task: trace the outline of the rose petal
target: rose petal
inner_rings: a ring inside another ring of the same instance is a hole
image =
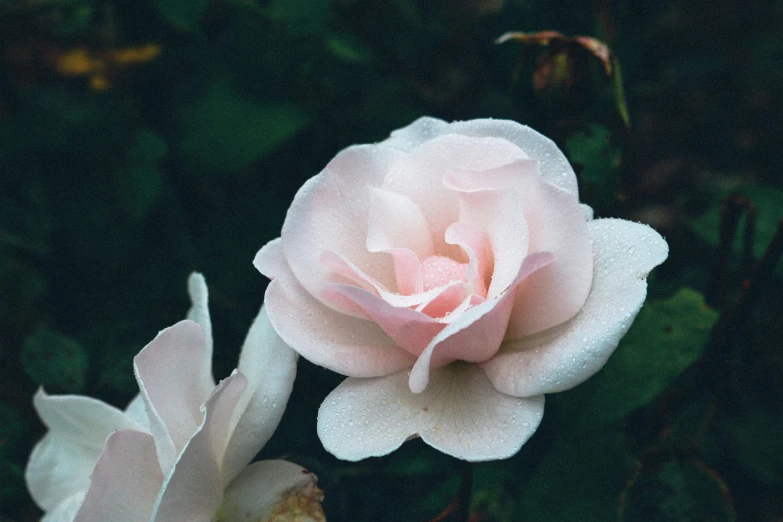
[[[195,272],[188,277],[188,291],[191,302],[191,307],[187,313],[187,319],[191,320],[200,325],[203,331],[206,345],[206,352],[204,361],[207,366],[204,371],[208,375],[212,378],[212,385],[214,388],[214,380],[212,377],[212,363],[213,345],[212,328],[208,304],[208,289],[203,275]]]
[[[591,291],[582,310],[568,322],[532,338],[505,342],[496,356],[482,365],[490,379],[499,391],[514,396],[527,396],[566,390],[581,383],[601,368],[627,331],[643,303],[646,295],[646,277],[650,270],[664,261],[668,254],[668,246],[658,233],[646,225],[615,219],[600,219],[587,223],[593,243],[594,273]]]
[[[275,278],[278,274],[290,271],[282,249],[282,238],[276,238],[263,246],[257,253],[253,261],[254,267],[262,274],[271,280]]]
[[[263,307],[249,329],[242,348],[237,369],[244,375],[248,382],[248,386],[237,404],[235,417],[232,421],[230,440],[223,459],[222,470],[223,478],[226,483],[238,475],[256,455],[271,437],[277,427],[284,412],[291,392],[296,374],[297,353],[276,334],[269,321],[266,311]]]
[[[377,188],[370,188],[370,212],[367,235],[367,249],[371,252],[384,252],[388,250],[402,248],[413,251],[421,259],[433,255],[432,235],[428,223],[418,206],[405,196]]]
[[[222,381],[216,388],[203,407],[203,421],[188,441],[164,480],[156,499],[150,522],[173,522],[177,521],[200,522],[210,522],[218,510],[222,502],[225,485],[220,467],[227,446],[231,421],[240,398],[247,387],[247,381],[241,373],[235,371],[232,375]]]
[[[318,413],[318,434],[325,448],[340,459],[354,461],[369,457],[387,455],[400,447],[402,443],[417,434],[430,446],[455,457],[471,461],[481,461],[507,458],[516,453],[535,431],[542,417],[544,402],[543,396],[520,399],[501,394],[495,390],[480,368],[471,364],[456,363],[432,372],[430,386],[422,394],[413,394],[408,388],[408,376],[404,371],[383,378],[367,379],[346,378],[325,400]]]
[[[162,472],[167,471],[182,448],[201,423],[203,417],[200,408],[214,387],[211,375],[205,371],[209,366],[206,361],[207,351],[203,329],[194,321],[184,320],[164,330],[134,358],[134,371],[150,420],[150,430],[155,439]]]
[[[481,119],[450,123],[432,117],[422,117],[406,127],[393,132],[390,138],[380,144],[407,152],[424,143],[444,134],[456,134],[479,137],[493,137],[507,140],[521,149],[528,157],[538,160],[541,164],[541,177],[546,182],[559,187],[578,197],[578,188],[575,174],[566,157],[553,141],[534,130],[515,121],[507,120]],[[465,167],[457,167],[470,170]]]
[[[529,127],[510,120],[476,119],[470,121],[456,122],[448,126],[447,132],[479,137],[493,137],[507,140],[518,147],[529,157],[539,161],[541,179],[546,182],[562,189],[578,198],[578,189],[576,175],[566,157],[553,141]],[[486,164],[480,170],[484,170],[492,167]],[[479,170],[464,167],[457,167],[466,170]]]
[[[590,240],[583,213],[576,198],[564,191],[541,180],[533,163],[527,159],[492,170],[479,172],[455,171],[446,176],[445,183],[456,190],[462,190],[465,198],[473,194],[483,194],[487,190],[514,191],[522,204],[529,229],[529,250],[534,251],[546,251],[554,253],[558,261],[531,276],[520,286],[506,335],[508,339],[519,338],[548,329],[569,319],[580,310],[587,297],[592,279],[592,256]],[[496,273],[498,254],[496,253]]]
[[[381,298],[365,290],[349,285],[333,284],[327,286],[324,290],[324,296],[328,301],[339,303],[342,308],[353,307],[355,312],[360,313],[380,326],[386,334],[400,346],[412,354],[418,355],[437,334],[444,328],[443,324],[421,312],[407,308],[395,307]]]
[[[494,262],[493,271],[486,297],[491,300],[507,289],[518,273],[522,262],[528,252],[542,249],[531,249],[529,243],[530,232],[526,218],[527,209],[523,209],[519,195],[502,186],[477,189],[467,188],[460,182],[468,175],[482,176],[483,172],[470,172],[452,171],[443,178],[444,186],[459,193],[460,203],[459,221],[476,226],[485,231],[491,249]]]
[[[369,187],[380,187],[391,163],[402,154],[389,148],[365,145],[349,147],[338,154],[320,174],[308,180],[297,193],[288,212],[282,231],[282,247],[289,266],[299,282],[309,293],[318,299],[324,285],[331,281],[319,263],[323,250],[328,248],[345,256],[362,270],[388,288],[394,288],[394,274],[391,259],[387,256],[369,252],[366,247],[366,242],[370,200]]]
[[[371,377],[390,374],[411,366],[416,358],[401,348],[377,325],[369,321],[346,316],[322,304],[309,294],[297,281],[291,272],[287,270],[274,279],[268,287],[265,296],[265,308],[271,323],[284,342],[310,361],[342,374],[358,377]]]
[[[377,188],[370,188],[371,202],[366,247],[371,252],[387,252],[393,255],[398,293],[406,294],[422,292],[421,269],[418,261],[432,255],[434,251],[432,235],[429,229],[429,225],[418,206],[405,196]],[[413,253],[415,257],[408,254]]]
[[[73,522],[78,511],[84,499],[85,494],[83,489],[82,491],[68,497],[60,503],[53,509],[46,512],[40,522]]]
[[[491,274],[491,268],[494,262],[486,232],[478,225],[468,223],[456,222],[450,225],[444,234],[446,243],[460,246],[467,255],[469,262],[465,275],[468,282],[472,287],[475,294],[485,297]]]
[[[389,138],[380,143],[380,145],[397,149],[405,152],[409,152],[423,143],[443,134],[447,131],[449,124],[442,120],[430,117],[420,117],[412,123],[407,126],[392,132]]]
[[[456,169],[479,170],[498,167],[526,157],[519,148],[507,141],[494,138],[470,138],[454,134],[447,134],[427,141],[393,163],[383,183],[382,188],[406,196],[421,210],[429,224],[434,243],[435,249],[439,255],[448,255],[448,246],[444,241],[444,234],[449,225],[457,220],[459,209],[459,197],[452,192],[444,189],[442,180],[447,171]]]
[[[143,428],[143,431],[149,432],[150,427],[149,423],[149,419],[143,397],[139,394],[137,394],[128,405],[125,410],[125,414],[140,426]]]
[[[40,388],[32,400],[36,411],[50,431],[33,449],[25,471],[25,477],[28,489],[35,502],[44,510],[52,510],[71,495],[86,491],[89,486],[90,475],[103,450],[106,440],[114,431],[124,429],[144,430],[120,410],[93,398],[73,395],[49,396]]]
[[[594,210],[589,205],[585,204],[580,204],[580,206],[582,210],[585,221],[590,221],[594,219]]]
[[[114,433],[107,439],[105,448],[94,470],[90,486],[83,503],[76,516],[74,522],[145,522],[149,521],[155,499],[163,481],[163,477],[157,461],[154,438],[150,435],[132,430],[122,430]]]
[[[430,343],[418,358],[411,371],[409,381],[410,389],[415,393],[420,393],[427,387],[431,366],[438,367],[454,360],[460,360],[472,362],[483,362],[495,355],[501,344],[513,302],[514,292],[517,286],[531,274],[555,261],[555,257],[549,252],[535,252],[525,258],[514,281],[498,299],[487,301],[467,310],[454,321],[446,326]]]
[[[267,521],[274,514],[280,516],[274,520],[296,520],[302,522],[324,520],[320,504],[322,493],[317,487],[317,480],[315,475],[298,465],[284,460],[263,460],[247,466],[228,487],[216,522],[229,522],[242,520]],[[282,504],[292,496],[296,506],[301,509],[296,513],[286,513],[287,519],[274,511],[287,507]]]

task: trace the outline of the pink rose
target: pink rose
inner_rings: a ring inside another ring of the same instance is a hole
[[[647,273],[667,258],[668,246],[658,233],[645,225],[616,219],[592,220],[592,209],[579,204],[576,175],[555,143],[528,127],[506,120],[479,120],[451,123],[423,117],[381,143],[348,147],[299,190],[289,210],[280,237],[264,246],[256,256],[255,266],[272,280],[264,298],[271,323],[283,340],[310,361],[350,377],[327,397],[319,412],[318,433],[326,449],[342,459],[355,460],[388,454],[414,435],[454,457],[475,461],[505,458],[514,454],[536,429],[542,417],[545,393],[566,390],[584,381],[603,366],[645,301]]]

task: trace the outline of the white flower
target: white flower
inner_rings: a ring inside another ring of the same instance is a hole
[[[201,522],[236,520],[251,513],[256,521],[273,520],[280,510],[289,510],[293,497],[303,513],[298,520],[324,520],[315,476],[295,464],[280,460],[250,462],[274,432],[282,416],[293,385],[296,369],[296,354],[272,330],[263,307],[248,332],[236,370],[216,386],[211,371],[212,340],[206,283],[200,274],[192,274],[188,282],[192,306],[187,319],[161,332],[134,358],[134,370],[141,392],[124,411],[92,398],[72,395],[49,396],[41,389],[34,398],[34,406],[49,431],[33,450],[26,471],[27,486],[36,503],[46,512],[43,522]]]

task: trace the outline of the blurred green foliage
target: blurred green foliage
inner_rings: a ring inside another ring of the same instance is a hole
[[[232,370],[245,332],[262,301],[265,281],[250,265],[257,248],[277,236],[295,191],[346,145],[376,141],[423,114],[449,119],[511,118],[553,137],[577,168],[582,199],[601,215],[648,221],[668,238],[672,256],[650,278],[650,298],[607,366],[586,384],[548,398],[543,424],[519,454],[506,461],[474,465],[473,504],[475,521],[519,521],[691,520],[734,520],[771,521],[783,518],[783,442],[782,267],[764,289],[732,352],[709,358],[710,330],[722,311],[708,308],[701,297],[714,292],[721,199],[735,190],[753,201],[758,212],[753,254],[757,259],[772,237],[783,206],[780,159],[783,76],[779,72],[781,4],[770,0],[749,4],[732,0],[711,11],[690,2],[651,3],[518,0],[391,0],[385,3],[350,0],[149,0],[123,2],[5,0],[0,3],[0,437],[0,520],[36,521],[40,514],[24,491],[23,470],[29,451],[45,430],[31,408],[32,395],[41,384],[51,392],[80,392],[123,406],[136,392],[131,359],[158,331],[185,316],[185,279],[191,270],[203,271],[209,283],[215,336],[215,373],[220,378]],[[319,404],[342,378],[301,360],[296,387],[279,430],[260,456],[291,458],[314,470],[326,492],[327,520],[434,520],[456,496],[464,466],[414,440],[390,456],[357,463],[339,462],[322,449],[314,429]],[[506,31],[542,31],[594,36],[607,42],[619,60],[624,76],[608,78],[597,59],[559,60],[554,90],[536,91],[533,80],[558,52],[492,43]],[[622,81],[632,127],[628,131],[617,106],[617,81]],[[726,277],[738,289],[744,272],[733,262]],[[735,262],[742,255],[740,238],[732,254]]]

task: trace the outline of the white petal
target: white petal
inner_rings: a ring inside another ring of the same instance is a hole
[[[203,422],[187,443],[166,477],[155,504],[150,522],[210,522],[218,510],[223,498],[224,484],[220,467],[227,447],[231,420],[236,410],[237,403],[247,386],[247,381],[241,373],[235,371],[231,376],[221,381],[203,407]]]
[[[563,153],[553,141],[531,128],[510,120],[476,119],[468,121],[456,122],[448,126],[445,132],[463,134],[468,136],[501,138],[509,141],[521,149],[528,157],[538,160],[540,164],[540,175],[543,180],[565,190],[578,197],[577,179],[572,167]]]
[[[415,357],[401,348],[373,322],[344,315],[322,304],[309,294],[296,280],[289,269],[271,282],[265,294],[265,309],[275,330],[285,342],[308,360],[342,374],[360,377],[386,375],[414,365]]]
[[[202,328],[194,321],[184,320],[164,330],[134,358],[134,371],[150,420],[150,430],[156,441],[156,446],[162,471],[167,472],[177,455],[201,423],[203,415],[200,409],[214,387],[211,375],[207,371],[205,338]]]
[[[324,520],[320,504],[322,493],[317,487],[317,477],[299,465],[283,460],[267,460],[256,462],[245,468],[227,488],[224,500],[215,522],[233,522],[247,519],[256,522],[267,522],[273,514],[279,516],[273,520],[290,520],[298,522],[314,522]],[[285,502],[290,498],[297,507],[305,508],[295,513],[286,513],[288,519],[279,512],[286,508]]]
[[[307,181],[298,191],[288,211],[282,230],[282,246],[287,262],[301,285],[312,295],[319,299],[321,287],[331,281],[325,270],[320,267],[319,261],[323,252],[327,248],[345,256],[365,272],[388,288],[394,288],[394,271],[389,256],[369,252],[366,247],[370,200],[369,187],[380,186],[393,160],[399,157],[401,153],[388,148],[366,145],[350,147],[340,152],[325,168],[321,173]]]
[[[163,480],[156,456],[154,439],[151,435],[131,430],[121,430],[111,435],[93,473],[90,488],[80,509],[75,518],[75,522],[148,522],[155,499]]]
[[[582,210],[585,221],[590,221],[594,219],[594,210],[589,205],[585,204],[580,204],[580,206]]]
[[[132,419],[116,408],[93,398],[71,395],[49,396],[41,389],[36,394],[33,401],[35,409],[50,431],[35,447],[28,462],[25,473],[28,490],[35,501],[43,510],[51,510],[73,494],[86,492],[89,485],[89,477],[102,452],[107,438],[115,431],[121,429],[142,429]]]
[[[125,410],[126,415],[134,421],[146,431],[149,432],[149,419],[143,397],[139,393],[129,403]]]
[[[407,372],[402,372],[386,377],[370,379],[347,378],[325,399],[319,411],[318,422],[318,434],[325,448],[340,459],[352,461],[391,453],[409,438],[418,434],[426,443],[443,452],[463,460],[480,461],[501,459],[513,456],[535,431],[542,417],[544,402],[543,396],[518,399],[497,392],[478,366],[465,363],[454,363],[431,373],[429,386],[422,394],[414,394],[409,390]]]
[[[668,246],[661,236],[648,226],[618,219],[600,219],[587,222],[593,244],[594,276],[590,293],[582,310],[570,321],[537,335],[519,340],[504,342],[496,356],[482,365],[497,389],[507,394],[521,397],[565,390],[582,383],[602,367],[627,331],[646,298],[647,274],[668,256]]]
[[[208,375],[212,375],[211,367],[212,363],[213,345],[212,327],[208,305],[208,290],[204,276],[202,274],[194,272],[188,277],[188,291],[191,302],[191,307],[188,312],[186,317],[200,325],[204,333],[206,348],[205,362],[208,366],[205,371]],[[214,387],[214,379],[212,383]]]
[[[233,479],[256,455],[271,437],[277,427],[284,412],[291,392],[296,374],[297,353],[278,336],[272,327],[264,308],[262,308],[249,330],[242,348],[238,368],[248,381],[248,385],[238,403],[227,449],[223,459],[222,470],[224,484]]]
[[[396,130],[391,133],[390,137],[379,144],[407,152],[408,152],[425,142],[430,140],[446,132],[449,126],[447,122],[436,118],[428,117],[421,117],[407,126]]]
[[[41,520],[41,522],[73,522],[74,519],[84,499],[86,491],[83,491],[70,496],[51,510],[46,512],[44,517]]]

